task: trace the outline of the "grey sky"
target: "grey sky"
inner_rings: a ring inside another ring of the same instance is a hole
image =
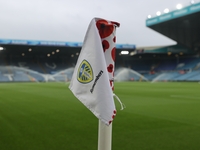
[[[0,0],[0,39],[13,39],[36,40],[61,41],[70,42],[83,42],[84,37],[88,26],[93,17],[98,17],[119,22],[121,25],[117,32],[117,43],[122,44],[134,44],[137,46],[155,46],[175,44],[175,42],[146,27],[145,22],[148,14],[154,15],[158,11],[163,11],[166,7],[174,11],[176,4],[180,3],[187,7],[191,2],[188,0]]]

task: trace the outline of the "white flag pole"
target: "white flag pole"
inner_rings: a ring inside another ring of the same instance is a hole
[[[98,150],[111,150],[112,148],[112,123],[108,126],[100,120],[99,119],[98,134]]]

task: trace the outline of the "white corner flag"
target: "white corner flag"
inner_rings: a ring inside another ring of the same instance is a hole
[[[119,23],[98,18],[94,18],[90,23],[88,28],[78,60],[73,74],[69,88],[73,93],[92,113],[100,120],[107,125],[111,124],[116,114],[116,110],[113,97],[113,89],[114,85],[113,84],[115,53],[115,43],[116,39],[115,35],[116,29],[119,25]]]

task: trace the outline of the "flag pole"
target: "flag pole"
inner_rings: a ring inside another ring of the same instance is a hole
[[[112,148],[112,123],[108,126],[100,120],[99,119],[98,134],[98,150],[111,150]]]

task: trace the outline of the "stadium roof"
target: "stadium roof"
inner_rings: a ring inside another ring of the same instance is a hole
[[[74,57],[76,60],[79,54],[83,43],[79,42],[68,42],[48,41],[44,41],[24,40],[16,40],[4,39],[0,39],[0,57],[22,57],[20,56],[27,57],[44,57],[49,58],[68,57]],[[116,44],[116,53],[119,54],[115,56],[118,57],[119,57],[121,51],[126,50],[132,51],[135,50],[135,45],[129,44]]]
[[[200,50],[200,3],[196,3],[181,9],[166,13],[160,15],[146,20],[146,26],[166,36],[175,41],[180,45],[186,46],[188,48],[192,51],[196,52]]]
[[[68,47],[78,48],[82,47],[82,44],[84,43],[78,42],[67,42],[51,41],[47,41],[25,40],[21,40],[5,39],[0,39],[0,45],[16,45],[33,46],[51,46]],[[116,48],[119,49],[135,49],[136,46],[132,44],[116,44]]]

